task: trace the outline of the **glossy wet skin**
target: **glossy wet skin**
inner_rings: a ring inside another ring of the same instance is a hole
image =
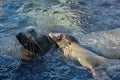
[[[47,36],[42,34],[38,34],[34,29],[31,29],[24,31],[17,34],[16,37],[22,46],[26,49],[37,54],[39,53],[42,54],[40,53],[44,53],[48,51],[49,51],[50,48],[52,44],[51,43]]]
[[[63,54],[66,58],[67,57],[75,58],[82,66],[90,69],[94,78],[95,78],[95,80],[110,80],[110,79],[103,70],[103,73],[102,71],[98,71],[93,68],[97,67],[102,66],[107,64],[108,62],[109,61],[105,58],[101,56],[99,56],[92,52],[86,49],[79,45],[79,43],[75,38],[70,35],[68,35],[60,33],[50,33],[49,35],[51,39],[55,42],[56,42],[57,45],[61,48],[62,48]],[[103,75],[104,79],[99,79],[99,76],[101,76],[101,73]],[[98,79],[97,78],[98,76]]]

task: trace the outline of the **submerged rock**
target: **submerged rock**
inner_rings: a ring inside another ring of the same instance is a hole
[[[94,32],[90,34],[86,34],[78,37],[77,35],[77,37],[80,41],[81,44],[88,47],[88,49],[95,51],[97,54],[105,57],[111,59],[109,58],[114,59],[120,59],[120,34],[119,36],[120,32],[120,28],[116,28],[116,29],[105,31],[98,32],[96,33]]]

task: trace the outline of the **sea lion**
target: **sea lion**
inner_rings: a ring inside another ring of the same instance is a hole
[[[90,69],[94,78],[98,80],[110,80],[110,79],[103,70],[100,71],[96,69],[93,69],[97,67],[106,65],[109,61],[108,59],[101,56],[99,56],[93,52],[86,49],[82,47],[76,39],[76,38],[73,37],[73,36],[61,33],[50,33],[48,34],[53,41],[60,47],[58,48],[61,48],[63,52],[63,55],[66,57],[72,57],[77,59],[81,65],[85,67]]]
[[[42,55],[50,50],[52,46],[52,43],[48,36],[39,32],[38,32],[33,28],[25,28],[27,29],[23,29],[25,30],[20,32],[16,35],[16,37],[19,42],[24,48],[27,52],[32,52],[33,54],[32,55],[28,54],[27,56],[33,57],[34,56],[37,54],[40,54],[42,57]],[[24,59],[27,59],[26,56],[23,55],[22,57],[24,57]]]
[[[22,54],[24,52],[25,53],[21,55],[21,53],[17,55],[21,57],[20,58],[29,60],[29,58],[35,56],[37,54],[38,54],[42,55],[50,50],[52,50],[50,49],[54,46],[56,46],[49,37],[48,34],[50,32],[61,32],[66,33],[64,32],[68,32],[70,31],[62,26],[56,25],[47,26],[44,25],[40,26],[29,26],[25,28],[24,29],[19,31],[16,35],[16,38],[20,44],[24,47],[24,49],[22,48],[23,51],[22,50]],[[32,52],[32,56],[31,54]]]

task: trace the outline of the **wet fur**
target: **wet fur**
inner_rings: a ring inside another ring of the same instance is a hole
[[[42,56],[43,54],[49,51],[52,45],[52,43],[48,36],[46,35],[41,34],[34,29],[29,28],[31,29],[26,29],[23,31],[19,32],[16,36],[16,37],[19,42],[24,48],[27,52],[33,53],[33,55],[27,54],[28,55],[23,55],[20,57],[26,60],[29,60],[27,59],[35,56],[38,54]]]
[[[80,46],[79,42],[73,37],[73,36],[60,33],[50,33],[49,35],[52,40],[60,47],[58,48],[61,48],[63,52],[63,55],[66,57],[72,57],[77,59],[82,66],[90,69],[94,78],[98,80],[110,80],[110,78],[106,75],[105,71],[100,70],[102,71],[100,71],[94,68],[105,65],[107,65],[107,64],[109,60],[101,56],[99,56],[91,51],[88,50]]]

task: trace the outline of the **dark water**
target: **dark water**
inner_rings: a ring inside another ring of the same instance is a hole
[[[16,33],[29,26],[34,26],[42,28],[43,26],[54,25],[58,25],[63,26],[72,34],[76,36],[80,35],[84,33],[88,33],[104,31],[120,28],[120,1],[118,0],[0,0],[0,53],[4,53],[4,54],[0,54],[0,80],[87,80],[92,79],[92,76],[89,74],[87,69],[81,67],[77,67],[70,65],[68,65],[65,61],[62,56],[60,56],[57,52],[52,55],[49,53],[43,56],[44,57],[43,62],[36,61],[36,60],[32,62],[23,63],[17,58],[13,56],[5,55],[4,56],[5,53],[10,54],[19,53],[16,48],[18,45],[20,46],[15,37]],[[112,75],[115,74],[118,76],[112,76],[113,80],[120,80],[119,73],[120,75],[119,71],[115,73],[110,74]]]

